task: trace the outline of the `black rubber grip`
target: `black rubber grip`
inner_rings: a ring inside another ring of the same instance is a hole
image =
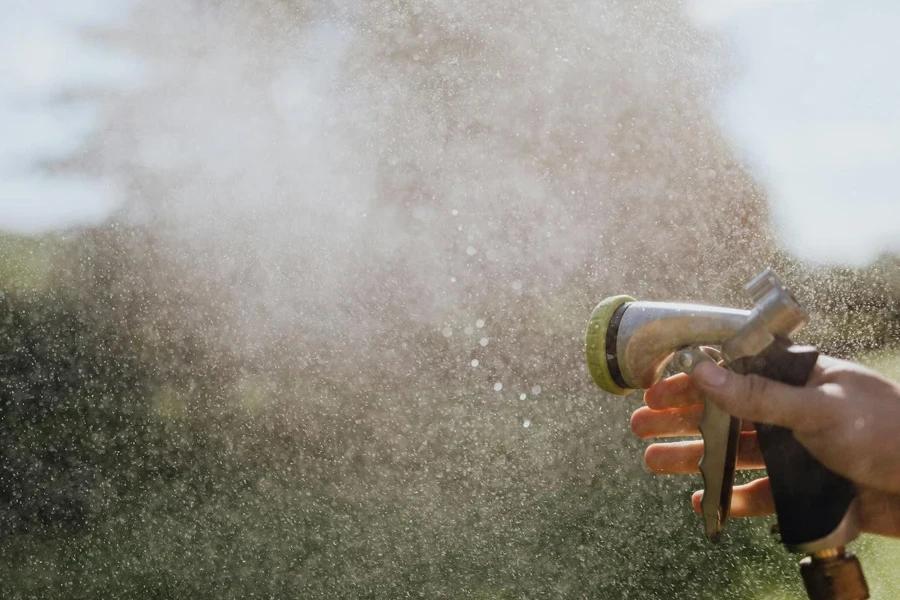
[[[760,445],[771,484],[782,542],[789,547],[811,542],[826,537],[837,528],[847,513],[856,494],[855,487],[851,481],[832,472],[815,459],[805,448],[796,441],[789,429],[769,424],[755,423]],[[778,339],[760,354],[735,361],[729,365],[737,373],[754,374],[794,386],[806,385],[818,358],[819,352],[811,347],[792,346],[790,340]]]

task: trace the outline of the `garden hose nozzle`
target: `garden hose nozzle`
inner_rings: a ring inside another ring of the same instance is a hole
[[[752,310],[663,302],[639,302],[627,296],[612,296],[598,304],[591,316],[584,340],[588,369],[594,382],[606,392],[623,395],[637,389],[647,389],[659,380],[670,364],[689,375],[700,361],[714,361],[737,373],[754,374],[795,386],[805,385],[818,359],[817,349],[793,345],[789,338],[807,322],[806,312],[771,270],[766,270],[744,288],[755,305]],[[858,560],[843,548],[859,534],[856,491],[852,482],[826,468],[795,440],[790,429],[763,423],[754,423],[769,477],[776,508],[778,536],[788,550],[807,555],[800,567],[810,600],[864,600],[870,596]],[[705,449],[699,467],[705,484],[701,508],[707,538],[718,542],[729,513],[742,422],[706,401],[700,427]]]

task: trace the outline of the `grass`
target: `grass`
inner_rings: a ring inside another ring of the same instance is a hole
[[[0,241],[0,287],[4,292],[23,293],[38,293],[46,291],[53,284],[54,261],[58,254],[65,250],[65,242],[59,237],[48,236],[36,237],[22,237],[2,235]]]
[[[225,420],[194,431],[179,426],[197,409],[170,369],[177,361],[166,354],[163,365],[148,364],[150,422],[160,426],[158,436],[113,427],[115,437],[147,445],[126,462],[111,451],[117,485],[140,492],[138,501],[101,490],[87,502],[100,516],[78,533],[11,536],[0,550],[0,597],[164,598],[295,597],[432,597],[489,599],[555,597],[629,598],[804,599],[792,557],[769,540],[764,519],[733,524],[732,546],[710,549],[683,504],[691,482],[681,478],[653,478],[640,466],[639,443],[623,430],[629,410],[624,404],[597,408],[571,389],[554,392],[549,385],[528,413],[536,425],[525,432],[519,413],[509,431],[497,426],[520,409],[485,402],[468,379],[455,384],[467,392],[442,404],[428,394],[413,400],[391,393],[391,415],[427,408],[438,418],[410,422],[403,431],[415,452],[399,452],[392,444],[383,455],[365,454],[382,446],[362,443],[379,428],[358,417],[359,406],[348,387],[317,391],[305,385],[304,437],[269,438],[269,429],[246,429],[268,410],[276,391],[268,377],[247,373],[213,399],[232,400],[248,418],[229,429]],[[65,239],[0,239],[0,290],[38,301],[54,287],[54,258],[66,250]],[[894,567],[900,558],[900,542],[867,536],[853,545],[861,557],[875,598],[891,598],[900,586]],[[42,326],[21,339],[55,341],[40,355],[50,364],[82,347],[70,328],[22,318],[19,328]],[[54,427],[42,431],[50,441],[83,438],[83,422],[48,410],[38,414]],[[866,363],[900,381],[900,353],[881,353],[867,358]],[[127,482],[134,474],[129,464],[155,474],[145,488]],[[127,414],[109,413],[129,425],[127,409],[143,398],[126,394],[121,402]],[[562,304],[536,321],[549,323],[568,310],[560,298]],[[537,327],[526,349],[545,342],[549,334]],[[131,386],[117,383],[103,397],[113,399]],[[128,368],[101,369],[102,377],[115,379]],[[558,458],[542,462],[543,450],[559,452]],[[41,387],[26,376],[19,383]],[[116,452],[131,446],[116,442]]]

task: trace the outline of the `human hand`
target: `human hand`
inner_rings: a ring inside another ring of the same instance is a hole
[[[663,380],[647,390],[644,397],[646,405],[635,412],[631,420],[632,431],[642,438],[699,435],[698,425],[702,415],[704,396],[731,414],[743,418],[745,430],[741,434],[737,465],[738,469],[763,469],[765,465],[752,423],[757,421],[779,425],[792,429],[796,437],[823,465],[857,483],[862,530],[900,538],[900,386],[857,364],[822,356],[806,387],[798,388],[755,376],[738,375],[710,363],[699,364],[692,377],[682,374]],[[696,473],[703,450],[702,440],[650,444],[645,454],[645,461],[652,472],[660,474]],[[774,513],[774,507],[768,477],[734,488],[731,509],[732,516],[760,516]],[[702,492],[695,492],[692,499],[693,509],[699,512]]]

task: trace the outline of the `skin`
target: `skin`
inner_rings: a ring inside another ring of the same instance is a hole
[[[709,363],[699,364],[692,377],[682,374],[661,381],[645,391],[645,405],[633,414],[630,424],[634,433],[644,439],[699,435],[697,427],[702,415],[704,396],[726,411],[744,419],[737,465],[739,469],[761,469],[765,466],[751,422],[775,423],[793,430],[795,438],[826,466],[857,483],[859,495],[861,523],[863,531],[900,538],[900,384],[888,380],[858,364],[822,356],[806,388],[797,388],[755,376],[738,375]],[[703,446],[700,440],[650,444],[645,454],[645,461],[652,472],[659,474],[697,473]],[[767,477],[734,488],[731,510],[732,517],[750,517],[772,514],[775,510]],[[692,503],[694,510],[699,512],[702,492],[694,492]]]

